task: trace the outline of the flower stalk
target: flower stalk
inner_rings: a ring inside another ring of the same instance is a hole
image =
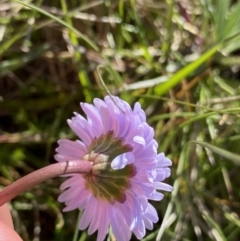
[[[36,185],[41,183],[47,180],[61,175],[68,174],[75,174],[73,173],[85,174],[90,173],[90,172],[92,168],[92,163],[88,161],[80,160],[73,160],[69,161],[61,162],[44,167],[29,174],[12,183],[1,191],[0,192],[0,206],[1,206],[17,196],[21,193],[31,188]]]

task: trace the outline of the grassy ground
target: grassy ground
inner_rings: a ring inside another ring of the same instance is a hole
[[[0,181],[0,186],[3,187],[34,170],[54,162],[53,156],[59,138],[76,138],[66,123],[66,119],[71,118],[73,111],[81,112],[79,105],[81,101],[91,102],[93,98],[106,96],[106,91],[97,74],[97,67],[109,91],[132,104],[138,100],[147,113],[149,123],[155,128],[156,138],[159,144],[159,151],[163,151],[173,160],[172,175],[167,181],[175,187],[172,195],[166,194],[163,201],[153,203],[158,211],[160,220],[143,240],[185,241],[189,240],[206,241],[211,240],[235,241],[240,240],[240,181],[239,177],[240,153],[240,28],[240,1],[220,0],[168,0],[164,1],[144,0],[117,1],[103,0],[82,1],[72,0],[48,1],[0,0]],[[33,188],[12,201],[11,206],[16,229],[25,241],[38,241],[95,240],[95,234],[88,237],[85,232],[75,232],[79,212],[62,213],[63,205],[57,202],[61,178],[57,178]]]

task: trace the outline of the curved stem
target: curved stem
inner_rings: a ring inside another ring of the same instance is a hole
[[[21,193],[29,189],[34,186],[43,182],[49,179],[56,177],[60,175],[67,174],[79,173],[80,174],[84,173],[88,173],[91,171],[92,167],[92,163],[88,161],[74,160],[73,161],[61,162],[44,167],[25,176],[14,182],[5,188],[1,191],[0,192],[0,206],[1,206],[15,197]]]

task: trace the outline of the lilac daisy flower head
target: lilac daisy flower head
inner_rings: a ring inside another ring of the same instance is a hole
[[[164,197],[160,191],[172,191],[172,187],[161,181],[170,176],[170,171],[169,167],[172,163],[163,153],[157,154],[158,145],[154,137],[154,130],[146,122],[146,116],[139,103],[135,103],[133,110],[128,103],[115,96],[106,96],[104,100],[98,99],[94,99],[94,104],[80,103],[81,107],[86,115],[86,118],[77,113],[68,123],[71,128],[78,136],[79,140],[74,141],[63,139],[58,141],[59,146],[56,150],[58,154],[54,155],[57,161],[82,160],[92,162],[92,171],[88,174],[71,174],[69,178],[61,185],[61,189],[65,190],[59,197],[59,202],[65,202],[64,212],[76,209],[84,210],[79,225],[80,230],[88,228],[89,235],[98,230],[97,241],[103,241],[107,234],[110,225],[117,240],[122,241],[129,241],[133,232],[138,239],[143,239],[146,232],[146,228],[151,230],[153,226],[158,220],[158,216],[156,210],[147,200],[160,200]]]

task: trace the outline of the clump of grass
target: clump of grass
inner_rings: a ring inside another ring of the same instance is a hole
[[[66,119],[71,117],[73,111],[80,111],[79,101],[90,101],[94,98],[104,96],[106,92],[97,76],[97,67],[101,65],[100,73],[109,91],[120,96],[131,103],[139,101],[146,110],[149,122],[155,129],[160,151],[165,151],[173,161],[172,175],[168,182],[175,186],[172,195],[166,194],[166,198],[160,203],[154,203],[159,213],[160,221],[147,235],[144,240],[221,240],[234,241],[240,238],[239,220],[240,206],[239,198],[240,126],[239,112],[240,108],[240,60],[238,56],[240,48],[239,19],[240,1],[233,3],[229,0],[213,1],[164,1],[160,2],[148,1],[82,1],[81,5],[76,1],[37,1],[30,3],[25,1],[15,0],[10,2],[2,0],[0,8],[0,149],[1,156],[0,185],[4,186],[35,169],[54,162],[53,157],[58,138],[74,138],[66,123]],[[77,211],[62,215],[62,207],[57,201],[61,179],[55,179],[35,188],[15,199],[12,203],[12,211],[17,230],[24,240],[72,240],[95,240],[95,235],[87,237],[85,232],[79,234],[74,231],[78,217]]]

